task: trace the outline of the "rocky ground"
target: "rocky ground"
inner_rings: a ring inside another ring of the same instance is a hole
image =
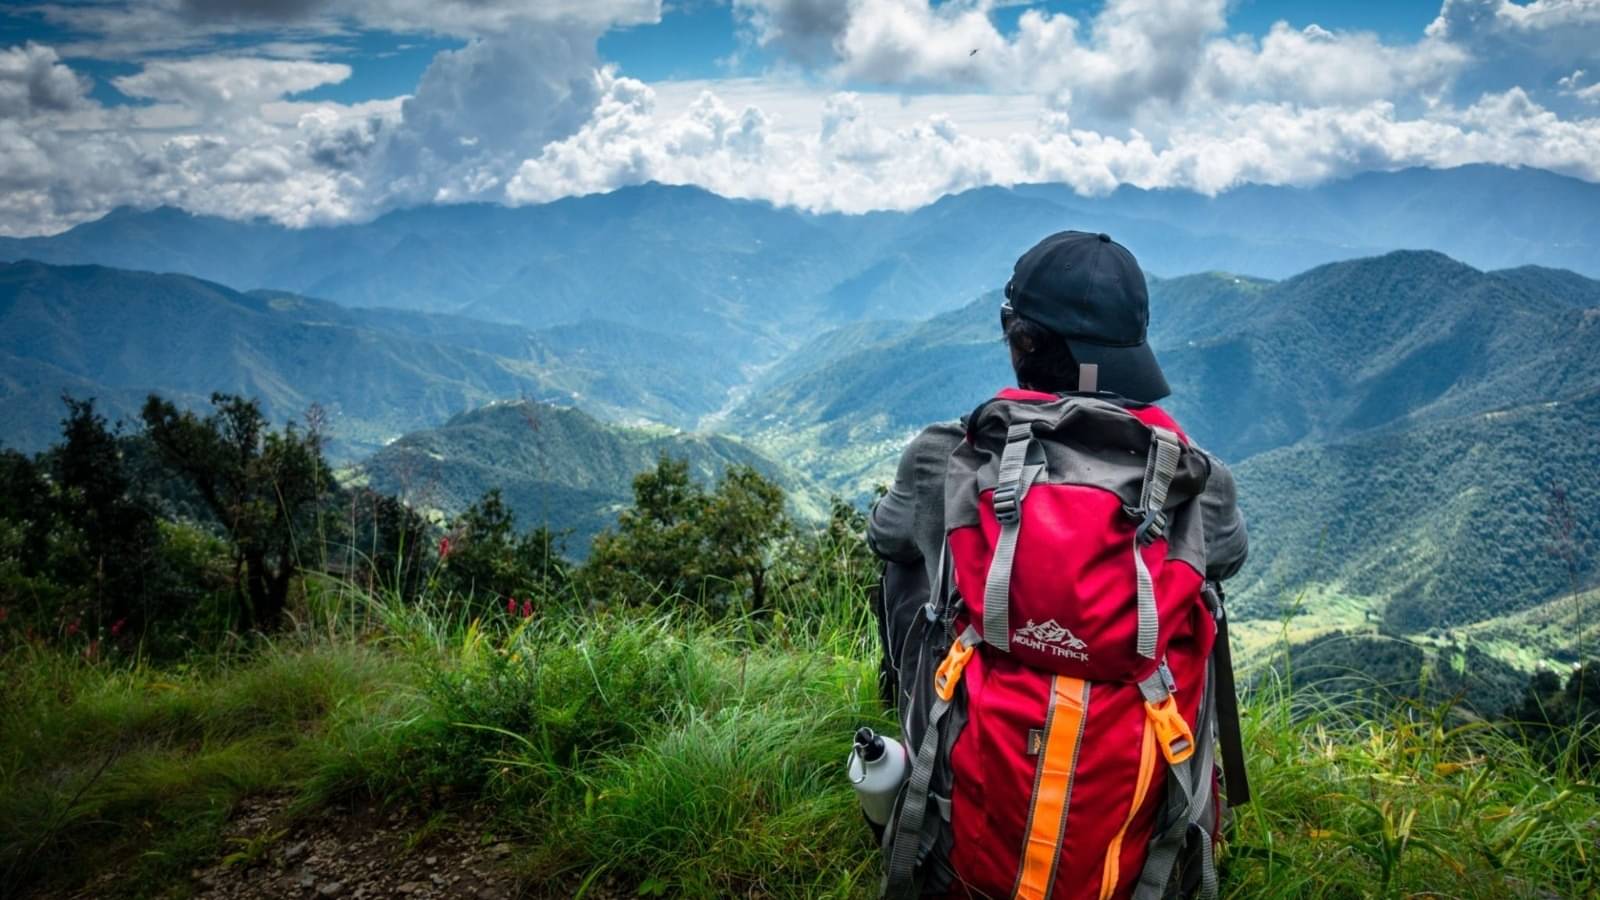
[[[489,840],[461,818],[431,817],[361,805],[331,808],[307,817],[290,818],[288,796],[251,799],[242,804],[229,827],[225,854],[212,866],[191,871],[193,896],[205,900],[258,900],[342,898],[346,900],[469,898],[503,900],[525,896],[553,896],[550,892],[519,885],[506,868],[513,851],[511,844]],[[117,873],[106,873],[72,896],[76,900],[113,894]]]
[[[519,892],[501,863],[513,852],[509,843],[485,844],[468,829],[441,819],[423,819],[396,812],[385,814],[374,807],[334,808],[284,829],[278,826],[287,805],[286,799],[272,799],[242,806],[230,829],[229,842],[235,850],[212,867],[192,873],[197,883],[196,897],[206,900],[255,900],[259,898],[404,898],[422,900],[437,898],[480,898],[484,900],[508,900]]]

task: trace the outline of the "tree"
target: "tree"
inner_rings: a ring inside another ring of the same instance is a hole
[[[749,591],[750,607],[753,612],[763,612],[767,603],[767,575],[773,561],[773,549],[790,530],[784,511],[785,498],[782,489],[748,466],[740,466],[727,470],[707,504],[702,523],[703,545],[707,571],[730,581],[741,579]]]
[[[402,598],[409,599],[419,595],[433,560],[429,541],[434,528],[422,516],[399,499],[364,487],[348,491],[341,501],[342,517],[337,526],[329,528],[332,553],[328,562],[330,569],[356,580],[371,592],[381,584],[391,588]]]
[[[48,566],[53,519],[50,487],[43,468],[27,455],[9,449],[0,451],[0,520],[6,523],[13,562],[21,573],[31,576],[41,574]]]
[[[62,422],[63,440],[45,456],[53,482],[58,527],[71,527],[82,540],[75,559],[61,559],[56,576],[66,583],[87,586],[92,624],[125,628],[130,621],[140,629],[156,614],[153,606],[159,590],[161,538],[155,514],[133,497],[132,482],[126,471],[118,439],[90,401],[63,397],[69,412]]]
[[[525,602],[533,595],[548,597],[562,591],[568,583],[569,565],[561,556],[561,539],[542,526],[526,534],[518,534],[514,513],[505,505],[498,489],[492,489],[455,519],[441,546],[442,565],[447,579],[458,596],[471,598],[479,608],[474,612],[482,614],[511,598],[521,596]]]
[[[729,468],[710,493],[690,478],[687,462],[663,456],[655,469],[639,474],[634,481],[634,506],[620,514],[617,526],[598,535],[583,571],[585,586],[602,597],[626,599],[647,595],[684,598],[724,607],[747,597],[753,610],[765,609],[768,599],[768,578],[777,545],[792,528],[785,513],[783,490],[746,465]]]
[[[1600,659],[1593,659],[1574,667],[1564,685],[1558,674],[1545,670],[1535,673],[1528,683],[1519,706],[1506,710],[1506,717],[1515,722],[1524,739],[1552,761],[1567,757],[1587,772],[1600,771]]]
[[[183,474],[227,533],[234,552],[235,570],[243,584],[245,626],[266,630],[275,629],[281,623],[293,574],[315,553],[318,509],[331,484],[316,432],[301,433],[291,422],[280,433],[271,430],[256,401],[219,393],[210,397],[214,411],[203,419],[151,394],[141,415],[163,462]]]
[[[872,589],[877,583],[883,566],[866,542],[867,516],[863,511],[839,496],[830,499],[830,513],[827,525],[820,530],[793,533],[782,550],[781,580],[785,591],[811,596],[838,590]]]

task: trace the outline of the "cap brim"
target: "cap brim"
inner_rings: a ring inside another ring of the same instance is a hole
[[[1111,392],[1141,403],[1153,403],[1169,395],[1170,388],[1152,350],[1147,343],[1122,347],[1101,345],[1073,339],[1066,339],[1075,359],[1079,364],[1093,364],[1098,366],[1098,386],[1100,390]]]

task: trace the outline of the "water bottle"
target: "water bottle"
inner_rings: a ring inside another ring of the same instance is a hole
[[[856,791],[864,813],[875,825],[886,825],[901,786],[909,775],[910,763],[906,749],[894,738],[877,735],[871,728],[863,727],[857,731],[848,764],[849,778]]]

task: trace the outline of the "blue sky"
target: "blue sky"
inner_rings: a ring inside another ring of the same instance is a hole
[[[0,12],[0,234],[48,233],[122,205],[168,204],[229,217],[265,216],[294,226],[366,218],[403,205],[468,201],[531,203],[655,180],[812,209],[848,211],[913,207],[977,185],[1057,181],[1089,195],[1127,184],[1215,193],[1245,183],[1308,184],[1376,169],[1480,163],[1527,165],[1600,181],[1600,0],[1348,0],[1339,3],[1269,0],[409,0],[12,0]]]
[[[647,81],[757,77],[774,63],[772,55],[742,39],[730,4],[711,0],[682,0],[664,7],[659,22],[612,28],[597,43],[602,58],[619,66],[624,74]],[[409,93],[438,52],[464,45],[466,38],[369,30],[336,39],[337,50],[325,58],[351,63],[354,71],[348,80],[307,93],[306,98],[349,103]],[[1330,30],[1369,30],[1394,43],[1414,39],[1439,12],[1439,3],[1426,0],[1348,0],[1344,2],[1306,2],[1302,0],[1239,0],[1230,9],[1229,24],[1237,32],[1263,36],[1275,22],[1286,21],[1297,29],[1314,23]],[[45,20],[21,1],[0,9],[0,46],[24,42],[69,43],[84,36],[83,32]],[[107,104],[129,102],[108,80],[138,70],[136,63],[85,56],[67,57],[76,69],[95,79],[94,97]],[[1050,0],[1002,7],[993,16],[1002,33],[1014,33],[1018,19],[1029,9],[1089,17],[1103,7],[1103,0]],[[221,47],[240,51],[281,37],[267,32],[219,41]],[[851,85],[872,91],[874,85]]]

